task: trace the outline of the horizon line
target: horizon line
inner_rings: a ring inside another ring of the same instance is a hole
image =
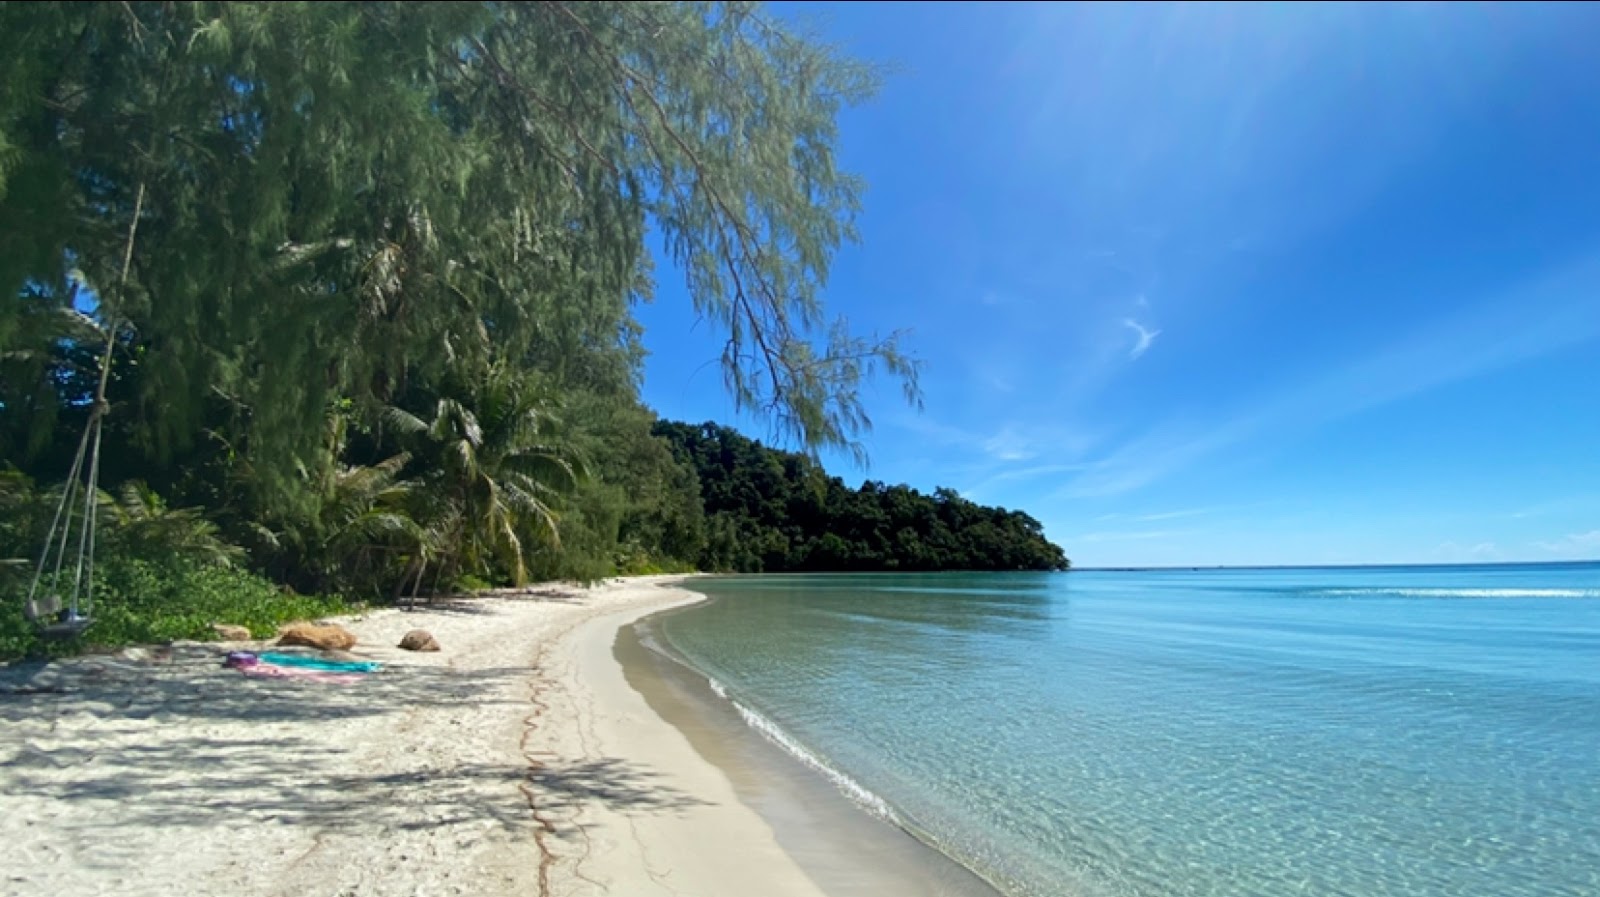
[[[1600,558],[1593,559],[1480,561],[1460,562],[1401,562],[1367,563],[1281,564],[1250,564],[1131,566],[1126,565],[1085,567],[1073,566],[1067,572],[1141,572],[1174,571],[1319,569],[1410,568],[1471,567],[1528,566],[1543,566],[1600,564]]]

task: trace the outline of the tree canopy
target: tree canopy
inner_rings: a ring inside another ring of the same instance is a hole
[[[894,334],[862,334],[826,312],[822,295],[835,253],[851,239],[863,184],[836,164],[837,113],[874,92],[877,73],[747,3],[17,2],[0,4],[0,335],[0,465],[12,476],[0,500],[20,517],[0,533],[0,561],[25,559],[92,412],[105,351],[112,350],[102,472],[108,514],[146,515],[107,548],[142,557],[164,539],[196,564],[229,562],[297,590],[367,598],[548,577],[701,566],[722,569],[1061,567],[1030,519],[900,487],[846,490],[805,455],[775,454],[727,431],[656,425],[637,397],[643,352],[633,306],[652,297],[656,256],[684,279],[696,312],[720,329],[725,386],[741,407],[766,414],[789,444],[858,449],[868,425],[860,391],[872,376],[888,376],[916,402],[916,367]],[[742,446],[719,467],[698,452],[706,439]],[[27,565],[1,562],[0,579]]]
[[[292,471],[319,451],[324,410],[340,399],[375,413],[412,379],[436,377],[455,365],[505,358],[563,372],[587,344],[617,341],[629,301],[649,294],[645,232],[652,227],[686,279],[697,310],[723,328],[725,381],[739,402],[764,409],[808,447],[852,443],[866,424],[857,388],[876,366],[914,387],[914,368],[891,337],[864,337],[825,317],[819,295],[835,250],[850,237],[862,185],[835,166],[835,113],[874,90],[874,70],[792,33],[745,3],[149,3],[0,4],[0,291],[26,297],[0,314],[0,349],[25,351],[41,329],[36,319],[71,308],[78,289],[95,289],[102,320],[114,322],[145,368],[132,413],[144,449],[162,458],[191,447],[213,402],[227,405],[232,449],[251,458],[274,498],[293,493]],[[127,289],[113,288],[136,204],[140,227]]]

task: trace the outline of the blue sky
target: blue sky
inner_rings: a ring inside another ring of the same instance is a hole
[[[842,252],[826,299],[863,331],[911,328],[910,347],[926,363],[924,411],[909,409],[887,382],[870,397],[869,469],[826,455],[829,471],[846,478],[952,486],[975,500],[1030,511],[1079,566],[1549,560],[1600,557],[1600,104],[1599,9],[1559,5],[1389,6],[940,5],[779,5],[852,54],[895,66],[881,96],[842,119],[842,159],[870,182],[860,244]],[[680,281],[663,265],[656,303],[640,309],[649,350],[644,398],[665,417],[733,423],[759,438],[763,425],[733,413],[714,363],[720,345],[708,324],[696,322]]]

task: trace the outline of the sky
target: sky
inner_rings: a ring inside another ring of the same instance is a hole
[[[841,117],[841,162],[869,182],[858,243],[841,250],[826,295],[827,307],[867,333],[909,328],[908,347],[923,363],[924,409],[910,408],[888,381],[869,391],[868,468],[826,453],[828,471],[845,479],[953,487],[972,500],[1028,511],[1079,567],[1244,564],[1439,563],[1600,558],[1600,90],[1600,8],[1562,5],[974,5],[782,4],[774,8],[850,54],[892,67],[881,95]],[[715,328],[696,319],[678,274],[660,263],[656,302],[638,309],[648,350],[643,398],[665,418],[731,423],[760,439],[764,422],[737,414],[722,389]]]

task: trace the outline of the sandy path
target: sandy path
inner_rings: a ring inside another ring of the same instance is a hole
[[[735,801],[727,780],[628,687],[609,650],[622,621],[695,596],[646,580],[590,589],[548,589],[521,596],[479,599],[416,613],[379,612],[349,624],[362,640],[355,653],[388,663],[386,670],[352,687],[250,679],[220,668],[214,647],[180,648],[144,659],[94,658],[0,672],[0,895],[374,895],[815,894],[756,814]],[[417,626],[434,632],[445,651],[414,655],[389,647]]]

